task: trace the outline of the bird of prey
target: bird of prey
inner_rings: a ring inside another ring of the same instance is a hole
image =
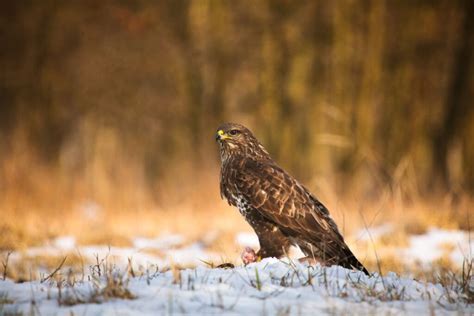
[[[277,164],[262,145],[250,131],[242,125],[234,123],[226,123],[217,128],[216,139],[220,147],[221,168],[220,187],[221,197],[226,199],[230,205],[236,206],[254,230],[259,239],[260,249],[256,254],[251,248],[246,248],[246,253],[241,255],[245,264],[266,257],[281,257],[286,254],[290,245],[298,246],[309,259],[315,260],[326,266],[339,265],[347,268],[360,270],[367,274],[367,270],[357,259],[348,247],[325,206],[300,183]]]

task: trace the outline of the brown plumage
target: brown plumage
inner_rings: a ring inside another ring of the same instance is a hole
[[[301,184],[276,164],[265,149],[247,128],[239,124],[227,123],[219,127],[216,136],[220,148],[221,164],[221,180],[220,184],[221,194],[231,205],[236,206],[255,231],[259,239],[260,249],[257,255],[261,257],[281,257],[286,254],[290,245],[298,245],[308,258],[313,258],[325,265],[340,265],[347,268],[355,268],[368,274],[367,270],[356,258],[346,244],[335,223],[330,216],[326,207]]]

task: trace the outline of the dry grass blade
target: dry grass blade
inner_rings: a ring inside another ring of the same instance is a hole
[[[100,290],[97,294],[99,294],[106,300],[114,298],[125,299],[134,299],[135,297],[127,287],[127,281],[125,280],[119,275],[108,274],[106,281],[105,287]]]
[[[207,266],[211,268],[214,268],[215,267],[213,262],[209,261],[206,261],[202,259],[198,259],[199,261],[203,263]]]
[[[46,277],[41,280],[41,284],[42,283],[53,277],[54,277],[55,274],[61,269],[65,262],[67,258],[67,256],[65,256],[61,262],[53,272]]]
[[[12,253],[10,250],[6,255],[5,261],[2,262],[3,270],[3,280],[5,281],[7,276],[8,264],[10,256]]]

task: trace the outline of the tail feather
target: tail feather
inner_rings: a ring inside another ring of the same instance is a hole
[[[331,243],[324,243],[324,247],[319,248],[310,246],[306,243],[299,243],[298,245],[308,258],[312,258],[324,265],[329,266],[334,265],[338,265],[344,267],[344,268],[360,270],[367,275],[370,276],[370,274],[364,266],[355,256],[349,248],[345,243],[341,243],[337,246],[333,245],[329,246]],[[315,252],[316,248],[320,251]]]
[[[370,275],[368,271],[364,266],[355,256],[350,250],[349,248],[346,248],[345,254],[343,258],[341,258],[339,263],[336,263],[346,268],[352,269],[353,268],[359,270],[363,272],[367,275],[369,276]]]

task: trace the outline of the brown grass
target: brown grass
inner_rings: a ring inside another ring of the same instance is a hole
[[[151,237],[166,233],[180,233],[191,239],[204,239],[210,234],[215,232],[220,236],[216,243],[227,244],[233,241],[234,232],[249,230],[249,227],[235,209],[230,207],[224,202],[214,198],[211,202],[216,203],[212,206],[206,205],[195,206],[187,204],[169,207],[134,209],[123,209],[113,208],[100,210],[95,218],[87,218],[82,210],[74,207],[65,211],[50,209],[41,209],[17,210],[3,206],[0,221],[0,250],[20,250],[28,247],[40,245],[59,236],[68,235],[76,236],[79,244],[110,244],[116,246],[125,246],[130,244],[130,238],[138,236]],[[454,205],[445,199],[412,202],[405,204],[390,200],[382,202],[352,201],[346,204],[338,200],[325,196],[321,198],[331,211],[332,216],[338,224],[344,236],[363,229],[367,224],[368,228],[391,222],[396,230],[385,243],[402,245],[407,242],[404,236],[425,233],[429,227],[438,227],[450,229],[468,229],[469,216],[473,203],[466,195],[461,204]]]

